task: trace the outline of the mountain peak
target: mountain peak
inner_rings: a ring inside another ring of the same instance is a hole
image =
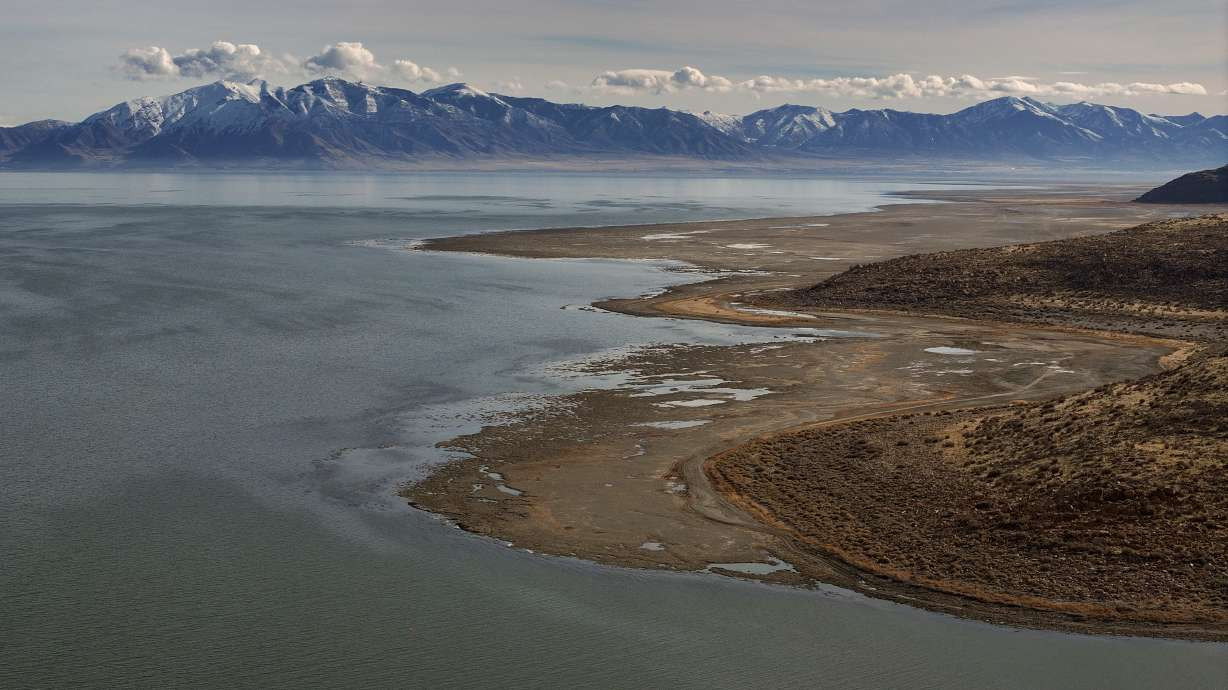
[[[819,155],[916,156],[924,158],[1074,160],[1222,161],[1228,152],[1223,115],[1207,120],[1197,114],[1158,119],[1127,108],[1084,103],[1056,106],[1027,97],[1003,96],[947,115],[891,110],[848,110],[837,114],[818,106],[786,104],[743,116],[623,106],[595,107],[492,94],[462,82],[438,86],[421,94],[325,76],[292,88],[271,87],[263,81],[221,81],[195,86],[173,95],[125,101],[75,124],[7,128],[0,132],[0,166],[160,164],[265,161],[359,165],[367,161],[412,162],[427,156],[460,157],[655,154],[731,159],[774,153],[802,156]]]
[[[952,115],[971,123],[978,122],[1019,112],[1024,112],[1043,117],[1054,117],[1054,107],[1030,97],[1004,96],[976,104],[963,109]]]
[[[327,75],[311,81],[296,88],[309,87],[313,89],[351,89],[378,90],[379,87],[373,86],[360,81],[352,81],[333,75]]]
[[[491,97],[488,93],[463,82],[458,82],[434,88],[421,92],[423,96],[429,97],[445,95],[451,95],[459,97]]]

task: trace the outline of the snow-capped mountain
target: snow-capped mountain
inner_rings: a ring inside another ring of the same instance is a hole
[[[1228,117],[1196,114],[1168,117],[1088,103],[1057,106],[1026,98],[1000,97],[945,116],[887,109],[831,111],[815,106],[785,105],[740,116],[621,106],[598,107],[488,93],[466,84],[453,84],[421,92],[325,78],[287,89],[256,80],[247,84],[219,81],[160,98],[141,98],[119,104],[76,123],[47,120],[0,130],[0,165],[11,168],[208,166],[383,167],[441,159],[469,160],[493,158],[538,159],[666,156],[708,160],[776,162],[802,167],[815,156],[878,159],[908,157],[1002,160],[1035,159],[1089,163],[1129,160],[1185,164],[1228,159]]]
[[[1164,118],[1140,113],[1130,109],[1083,102],[1055,107],[1056,112],[1064,119],[1086,129],[1096,132],[1108,140],[1138,137],[1149,139],[1169,139],[1169,133],[1179,131],[1183,126]]]
[[[757,111],[743,118],[741,132],[747,139],[762,145],[789,148],[797,148],[837,125],[833,113],[823,108],[794,105],[786,105],[771,109]]]

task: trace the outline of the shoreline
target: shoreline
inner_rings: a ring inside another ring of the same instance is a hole
[[[1156,371],[1189,342],[1079,329],[867,310],[808,313],[759,313],[737,309],[746,296],[807,285],[859,262],[927,251],[1094,234],[1165,216],[1172,207],[1141,208],[1093,194],[1045,193],[1031,189],[918,193],[939,203],[883,204],[865,213],[587,228],[514,231],[428,240],[417,249],[543,258],[669,259],[714,272],[755,271],[675,286],[649,297],[607,299],[594,306],[630,315],[697,319],[772,328],[867,328],[880,332],[883,342],[831,339],[819,344],[790,343],[759,354],[752,347],[676,348],[636,360],[611,363],[611,371],[712,372],[723,384],[771,392],[743,401],[702,398],[649,403],[694,426],[655,430],[640,395],[598,390],[565,397],[566,415],[540,415],[459,439],[450,446],[473,457],[447,464],[403,493],[413,505],[450,517],[466,530],[515,542],[518,547],[624,566],[708,571],[794,585],[823,582],[918,607],[998,623],[1082,632],[1223,640],[1222,635],[1190,626],[1087,619],[1016,602],[978,600],[871,574],[834,555],[825,558],[799,548],[773,516],[712,485],[711,468],[717,458],[758,441],[807,429],[928,410],[970,409],[1062,395]],[[917,366],[917,344],[971,341],[990,338],[1012,365],[1022,366],[1039,351],[1078,362],[1079,382],[1041,370],[1026,381],[996,365],[970,362],[958,377],[934,368],[916,381],[895,372]],[[577,499],[593,486],[620,489],[614,498]],[[621,490],[620,473],[652,486]],[[481,481],[493,475],[503,479],[493,495]],[[639,453],[634,472],[621,465],[629,451]],[[917,231],[949,225],[958,228],[950,235]],[[849,256],[814,249],[825,242]],[[823,370],[820,376],[795,373],[798,368]],[[1006,217],[1007,232],[990,220]],[[685,394],[705,395],[702,385]]]

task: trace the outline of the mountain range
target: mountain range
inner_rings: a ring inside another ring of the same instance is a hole
[[[0,167],[15,169],[203,167],[264,167],[349,168],[410,166],[434,161],[677,158],[712,161],[747,161],[805,166],[818,159],[1040,161],[1068,164],[1195,165],[1228,161],[1228,116],[1153,116],[1126,108],[1086,103],[1054,105],[1027,98],[1005,97],[986,101],[945,116],[887,109],[834,111],[815,106],[785,105],[739,116],[613,105],[600,107],[488,93],[462,83],[420,92],[327,78],[286,89],[260,81],[245,83],[219,81],[160,98],[141,98],[121,103],[76,123],[48,119],[0,130]]]

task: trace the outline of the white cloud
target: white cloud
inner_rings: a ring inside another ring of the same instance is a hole
[[[545,83],[544,87],[549,90],[566,90],[570,88],[566,82],[559,80],[552,80]]]
[[[120,68],[129,78],[138,79],[179,76],[179,69],[166,49],[156,46],[145,48],[135,48],[125,51],[120,57]]]
[[[223,41],[215,41],[208,49],[191,49],[173,59],[183,77],[203,77],[220,76],[231,79],[246,80],[287,71],[286,60],[265,54],[256,44],[235,44]]]
[[[382,65],[373,53],[360,42],[339,42],[327,46],[317,55],[307,58],[301,65],[307,73],[332,75],[361,80],[369,80],[389,77],[402,82],[419,82],[429,84],[442,83],[444,79],[440,72],[407,59],[397,59],[389,66]],[[447,70],[449,77],[459,77],[460,71],[453,67]]]
[[[642,92],[660,94],[689,89],[724,91],[737,90],[760,94],[781,92],[814,93],[835,97],[874,99],[907,99],[945,97],[985,98],[1005,95],[1028,96],[1068,96],[1087,97],[1153,94],[1207,95],[1206,87],[1192,82],[1178,82],[1166,84],[1137,82],[1122,84],[1110,82],[1087,84],[1064,81],[1049,83],[1025,76],[1010,76],[981,79],[972,75],[916,77],[903,73],[880,77],[843,77],[802,79],[765,75],[738,82],[717,75],[706,75],[697,68],[688,66],[676,71],[644,69],[606,71],[591,82],[594,89],[624,94]]]
[[[443,82],[444,78],[439,71],[407,59],[397,59],[389,66],[382,65],[373,53],[360,42],[338,42],[327,46],[319,54],[307,58],[302,64],[303,69],[312,74],[327,74],[361,80],[369,80],[390,77],[400,82],[435,84]],[[454,79],[460,76],[460,70],[450,66],[446,71],[448,77]]]
[[[493,84],[496,90],[502,92],[519,92],[524,91],[524,86],[518,77],[513,77],[509,80],[501,81],[497,81]]]
[[[732,89],[732,82],[728,79],[718,76],[707,76],[695,67],[685,66],[671,75],[671,81],[683,88],[697,88],[718,91],[727,91]]]
[[[981,79],[971,75],[948,77],[932,75],[917,79],[907,74],[898,74],[885,77],[840,77],[829,79],[791,80],[772,77],[760,77],[740,83],[738,87],[760,92],[786,91],[819,93],[835,96],[883,99],[943,97],[983,98],[1004,95],[1027,96],[1061,96],[1096,97],[1109,95],[1120,96],[1134,96],[1144,94],[1206,95],[1206,89],[1202,85],[1188,82],[1166,84],[1137,82],[1124,84],[1110,82],[1087,84],[1065,81],[1049,83],[1023,77],[1012,77]]]
[[[676,71],[644,69],[630,69],[606,71],[596,77],[591,84],[593,88],[613,93],[626,94],[638,92],[666,93],[687,89],[700,89],[710,91],[728,91],[733,89],[733,82],[723,77],[706,75],[697,68],[686,66]]]
[[[1133,96],[1145,94],[1190,95],[1207,95],[1207,90],[1203,85],[1189,82],[1179,82],[1167,84],[1135,82],[1127,84],[1108,82],[1091,85],[1067,82],[1057,82],[1051,85],[1046,85],[1045,95],[1075,95],[1093,97],[1109,95],[1116,96]]]
[[[409,82],[414,82],[419,81],[429,83],[439,83],[443,81],[443,77],[436,71],[428,67],[423,67],[411,61],[399,59],[394,61],[392,68],[392,72],[403,80]]]
[[[271,55],[254,44],[237,44],[218,40],[205,49],[189,49],[176,56],[160,46],[126,50],[120,57],[120,69],[131,79],[183,78],[217,78],[242,81],[284,74],[309,75],[329,74],[353,79],[366,80],[381,78],[404,82],[439,83],[445,79],[437,70],[403,59],[396,60],[389,66],[382,65],[373,53],[360,42],[339,42],[325,46],[320,53],[300,61],[288,55],[280,56]],[[449,78],[458,78],[461,72],[453,66],[446,70]]]
[[[609,91],[615,93],[631,93],[639,91],[649,91],[662,94],[668,90],[669,80],[672,73],[665,70],[625,69],[604,72],[593,80],[592,85],[596,89]]]
[[[120,57],[120,68],[129,78],[140,79],[185,77],[193,78],[212,77],[242,81],[287,72],[294,62],[291,58],[274,56],[263,52],[256,44],[236,44],[225,41],[216,41],[207,48],[186,50],[181,55],[173,55],[166,49],[156,46],[126,50]]]
[[[340,42],[326,46],[321,52],[306,59],[303,63],[303,68],[309,72],[364,79],[384,71],[384,67],[377,62],[373,53],[360,42]]]

